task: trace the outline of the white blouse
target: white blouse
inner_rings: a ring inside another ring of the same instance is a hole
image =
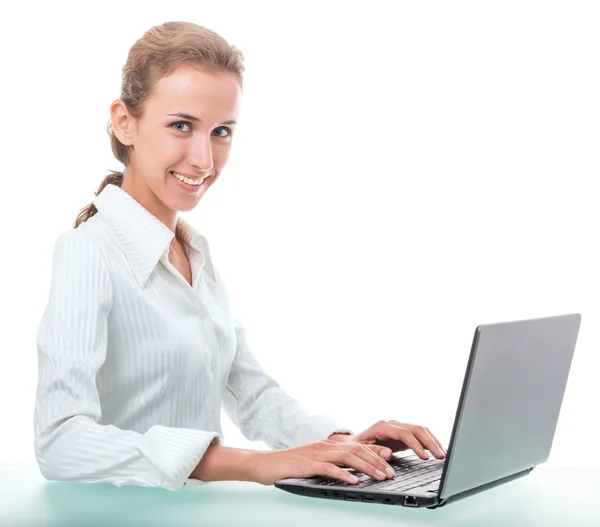
[[[192,287],[167,259],[173,232],[122,189],[109,183],[93,201],[99,212],[77,228],[59,234],[54,249],[49,299],[37,335],[39,375],[34,415],[35,453],[42,474],[46,479],[161,487],[171,490],[181,489],[211,443],[223,442],[220,420],[221,406],[249,441],[261,440],[276,450],[327,438],[331,433],[351,431],[324,415],[310,415],[261,368],[247,343],[244,329],[231,313],[227,292],[212,262],[207,239],[179,217],[177,225],[188,254],[192,272]]]

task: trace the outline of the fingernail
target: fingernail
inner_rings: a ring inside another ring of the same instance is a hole
[[[358,482],[359,478],[353,475],[351,475],[350,478],[350,480],[354,483]]]
[[[381,452],[381,456],[385,458],[390,457],[392,454],[391,450],[382,450]]]
[[[390,467],[389,466],[386,470],[387,474],[391,477],[395,477],[395,473],[393,469]]]
[[[379,478],[385,478],[385,474],[379,470],[376,470],[376,473]]]

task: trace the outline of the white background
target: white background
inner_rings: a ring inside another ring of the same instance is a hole
[[[111,155],[106,129],[111,101],[118,97],[121,69],[130,46],[150,27],[168,20],[188,20],[215,30],[246,54],[244,103],[230,161],[219,183],[187,217],[209,237],[214,257],[249,336],[250,345],[265,368],[308,408],[334,416],[357,431],[383,418],[428,425],[444,442],[448,441],[474,328],[477,324],[573,312],[582,312],[583,322],[549,465],[597,465],[598,410],[599,282],[597,183],[600,161],[600,5],[596,2],[272,2],[193,2],[14,3],[0,7],[2,190],[0,194],[1,244],[0,463],[34,463],[32,429],[37,372],[36,331],[47,301],[52,250],[57,234],[71,226],[79,209],[89,202],[107,170],[122,167]],[[225,422],[226,445],[252,447],[229,422]]]

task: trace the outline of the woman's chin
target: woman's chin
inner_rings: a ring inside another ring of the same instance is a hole
[[[171,200],[172,204],[171,208],[180,212],[188,212],[194,209],[198,205],[201,196],[193,196],[183,197],[183,198],[179,196]]]

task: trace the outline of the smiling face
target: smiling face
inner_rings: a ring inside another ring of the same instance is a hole
[[[143,105],[143,113],[140,119],[133,119],[120,99],[112,103],[111,112],[114,132],[122,143],[129,146],[130,158],[122,188],[168,226],[174,228],[177,211],[188,211],[194,208],[209,188],[216,182],[227,162],[232,144],[232,138],[240,108],[242,91],[236,75],[228,72],[213,73],[192,65],[181,65],[173,73],[158,80]]]

